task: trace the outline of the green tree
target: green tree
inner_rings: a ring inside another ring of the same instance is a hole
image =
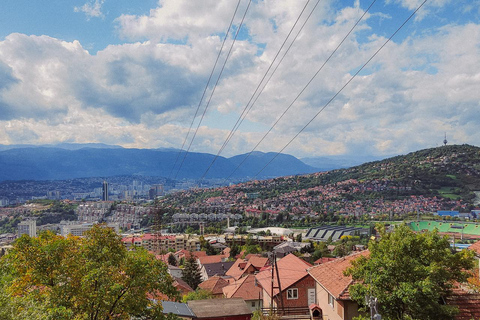
[[[416,234],[405,225],[399,225],[389,234],[382,225],[378,227],[381,238],[378,242],[373,241],[369,242],[370,257],[362,257],[352,262],[352,267],[346,270],[346,275],[351,275],[354,280],[359,281],[348,289],[353,299],[363,305],[367,295],[377,297],[379,312],[384,319],[453,319],[457,307],[441,304],[442,298],[448,296],[454,283],[466,281],[469,275],[469,271],[473,266],[473,253],[466,250],[459,252],[452,252],[447,238],[441,236],[436,232],[428,232]]]
[[[177,261],[174,255],[172,254],[171,253],[168,257],[168,264],[173,266],[177,266]]]
[[[0,260],[0,267],[2,271],[1,282],[10,301],[8,306],[14,313],[19,311],[26,312],[33,310],[33,314],[42,315],[41,319],[129,319],[133,317],[155,319],[163,319],[162,307],[148,299],[148,295],[154,295],[160,292],[174,299],[178,297],[178,293],[173,286],[171,278],[168,274],[166,264],[158,260],[144,249],[138,247],[128,252],[120,238],[112,229],[97,225],[87,232],[84,239],[71,236],[64,238],[47,231],[34,238],[23,236],[16,241],[12,250]],[[22,319],[17,316],[11,319]]]
[[[234,243],[233,243],[230,248],[230,255],[229,257],[233,259],[241,252],[241,247]]]
[[[197,289],[197,290],[190,292],[182,297],[182,302],[186,303],[187,301],[196,300],[212,299],[213,297],[213,293],[210,291],[198,288]]]
[[[196,290],[198,286],[202,281],[201,280],[201,276],[198,264],[197,263],[196,259],[192,252],[190,252],[189,257],[185,260],[182,278],[192,289]]]

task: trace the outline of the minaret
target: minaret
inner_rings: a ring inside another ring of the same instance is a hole
[[[443,141],[444,145],[446,146],[448,141],[447,140],[446,134],[445,132],[445,137]]]

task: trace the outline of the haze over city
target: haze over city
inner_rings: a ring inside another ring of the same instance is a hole
[[[266,78],[270,75],[310,13],[310,17],[243,122],[222,152],[225,157],[251,151],[289,105],[296,101],[258,147],[257,151],[279,151],[322,109],[320,113],[284,152],[300,157],[331,155],[393,155],[441,145],[445,134],[452,143],[477,145],[480,140],[478,107],[480,74],[480,5],[478,1],[428,0],[357,76],[345,88],[341,89],[423,2],[415,0],[376,1],[311,83],[307,84],[371,4],[367,1],[240,1],[232,26],[203,100],[201,99],[238,1],[186,1],[174,0],[134,2],[123,0],[28,1],[12,0],[3,2],[0,14],[0,144],[103,143],[135,148],[187,148],[195,131],[199,127],[189,150],[217,154],[299,16],[298,21]],[[216,81],[231,46],[231,53],[216,86]],[[243,24],[233,45],[234,38],[244,16]]]

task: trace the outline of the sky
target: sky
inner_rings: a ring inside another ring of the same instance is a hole
[[[130,1],[126,0],[3,0],[0,6],[0,144],[102,143],[130,148],[189,148],[193,152],[219,153],[227,157],[252,151],[283,152],[299,157],[336,156],[384,156],[401,154],[442,145],[445,134],[449,144],[480,144],[480,0],[428,0],[389,42],[385,43],[423,1],[417,0],[376,0],[361,21],[357,22],[373,1],[313,0],[161,0]],[[241,124],[222,148],[244,110],[249,110]],[[225,38],[232,17],[232,28]]]

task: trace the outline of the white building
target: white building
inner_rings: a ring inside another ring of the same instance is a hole
[[[67,224],[61,225],[61,234],[62,236],[66,236],[70,234],[76,236],[83,236],[85,232],[89,230],[93,227],[94,223],[85,223],[83,224]],[[112,228],[118,233],[119,231],[119,225],[110,223],[106,226]]]
[[[26,220],[21,222],[20,222],[17,227],[19,237],[25,234],[29,235],[31,237],[36,237],[36,220]]]

